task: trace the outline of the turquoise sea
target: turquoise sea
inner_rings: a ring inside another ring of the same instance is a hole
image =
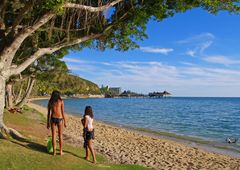
[[[105,98],[73,99],[64,99],[66,112],[76,115],[82,115],[84,111],[85,106],[89,105],[93,107],[95,119],[101,121],[115,124],[121,126],[125,126],[140,129],[144,129],[148,131],[164,133],[179,136],[202,140],[208,142],[217,143],[240,151],[240,140],[235,144],[227,144],[225,139],[229,137],[240,138],[240,98],[225,98],[203,97],[170,97],[166,98],[155,99],[147,98]],[[39,100],[34,102],[43,106],[47,106],[47,100]]]

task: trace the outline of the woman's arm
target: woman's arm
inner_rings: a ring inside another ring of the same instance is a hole
[[[48,105],[48,110],[47,123],[47,127],[49,130],[50,126],[50,117],[51,113],[50,115],[51,112],[49,107]]]
[[[66,121],[64,113],[64,102],[62,100],[61,105],[61,111],[64,123],[64,127],[66,127]]]
[[[81,120],[83,127],[85,126],[85,119],[84,116]]]
[[[88,128],[88,116],[85,116],[84,119],[84,128]]]

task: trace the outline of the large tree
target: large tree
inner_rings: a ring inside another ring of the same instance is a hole
[[[3,115],[5,91],[5,82],[10,76],[19,74],[35,61],[39,58],[48,54],[53,54],[63,48],[73,48],[84,47],[90,45],[100,49],[110,48],[114,48],[118,50],[126,50],[137,47],[135,41],[146,37],[145,33],[146,25],[149,19],[154,19],[159,21],[172,16],[176,13],[185,11],[193,8],[200,7],[207,10],[212,13],[216,13],[220,10],[227,10],[231,12],[239,12],[239,0],[40,0],[1,0],[0,3],[0,128],[3,133],[13,133],[13,130],[5,126],[3,119]]]

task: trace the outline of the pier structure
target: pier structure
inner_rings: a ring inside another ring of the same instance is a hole
[[[172,94],[166,91],[162,91],[164,92],[153,92],[148,94],[149,97],[152,98],[159,98],[166,97],[171,95]]]

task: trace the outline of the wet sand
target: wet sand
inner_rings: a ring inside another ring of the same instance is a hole
[[[103,154],[110,160],[118,163],[137,164],[156,169],[187,169],[191,170],[198,169],[214,169],[218,170],[222,169],[231,170],[240,170],[240,159],[238,158],[206,151],[197,147],[191,147],[183,142],[177,142],[177,141],[159,137],[154,137],[154,135],[149,135],[135,131],[122,128],[100,122],[96,121],[94,122],[95,130],[95,136],[94,145],[97,152]],[[81,118],[67,114],[67,127],[64,131],[64,141],[78,147],[83,147]],[[46,116],[47,112],[47,109],[41,106],[29,102],[28,106],[37,110]]]

